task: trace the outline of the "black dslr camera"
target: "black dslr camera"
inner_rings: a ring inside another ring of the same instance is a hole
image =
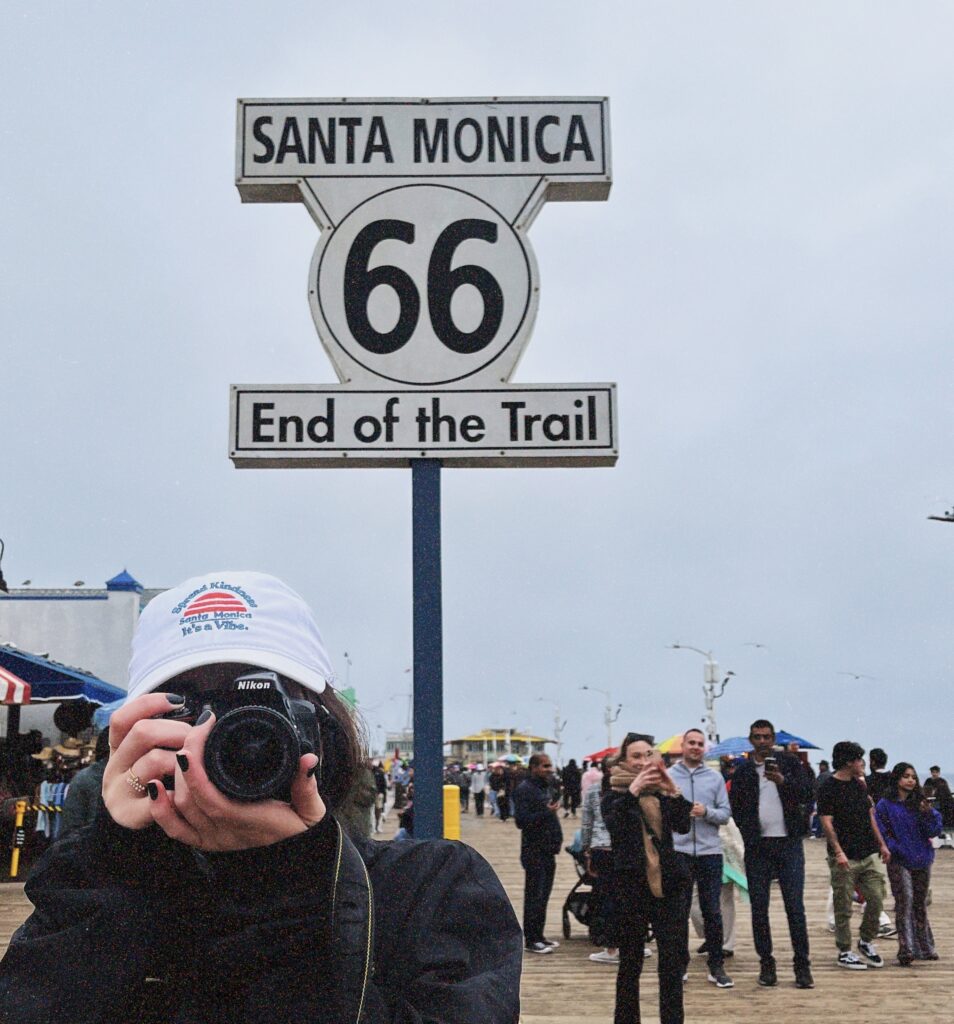
[[[253,802],[269,799],[290,800],[290,788],[302,754],[317,753],[321,767],[321,736],[316,705],[308,701],[291,698],[286,694],[281,677],[270,670],[240,676],[222,688],[187,695],[183,707],[159,717],[193,723],[207,707],[216,715],[216,721],[205,744],[204,765],[209,779],[223,794],[238,801]]]

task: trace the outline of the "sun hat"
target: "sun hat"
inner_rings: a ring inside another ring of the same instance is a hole
[[[246,571],[218,571],[195,577],[153,598],[141,614],[132,643],[128,691],[130,699],[156,689],[176,675],[205,665],[233,662],[258,666],[284,675],[318,694],[335,681],[335,673],[311,609],[297,593],[272,575]]]

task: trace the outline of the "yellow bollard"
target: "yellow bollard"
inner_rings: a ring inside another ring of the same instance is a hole
[[[27,800],[16,800],[15,809],[15,824],[13,845],[11,857],[10,872],[10,877],[14,878],[17,876],[19,864],[20,850],[25,841],[25,832],[23,828],[23,823],[25,814],[27,807]]]
[[[460,822],[461,816],[460,793],[460,787],[453,785],[443,785],[443,816],[444,820],[443,833],[445,839],[460,840]]]

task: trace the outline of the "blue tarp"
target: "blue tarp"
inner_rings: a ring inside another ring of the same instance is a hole
[[[100,707],[95,710],[93,717],[93,724],[97,730],[101,730],[107,727],[113,712],[123,705],[126,700],[125,694],[122,698]]]
[[[6,645],[0,645],[0,664],[31,685],[31,703],[54,703],[75,700],[85,700],[98,705],[107,704],[125,696],[125,691],[81,670],[64,665],[42,656],[28,653]]]

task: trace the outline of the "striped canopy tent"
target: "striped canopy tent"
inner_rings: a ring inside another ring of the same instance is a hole
[[[0,645],[0,669],[14,676],[29,687],[29,700],[21,703],[59,703],[79,700],[101,705],[115,701],[125,696],[125,691],[79,669],[64,665],[44,656],[23,651],[10,644]],[[7,736],[10,740],[19,732],[20,718],[20,704],[11,702],[8,707]]]
[[[30,703],[31,691],[30,684],[12,672],[0,666],[0,704],[7,705],[20,705]]]

